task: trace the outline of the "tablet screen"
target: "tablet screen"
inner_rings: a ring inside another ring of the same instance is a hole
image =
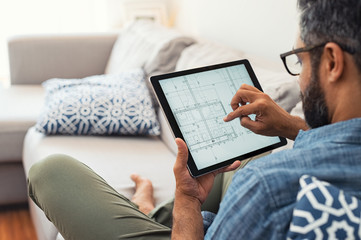
[[[158,81],[162,92],[184,140],[187,144],[190,153],[194,162],[195,166],[198,171],[214,166],[220,166],[220,163],[242,156],[249,154],[266,147],[279,144],[281,141],[279,137],[268,137],[256,134],[241,126],[239,119],[224,123],[223,119],[227,114],[233,111],[230,105],[231,99],[242,84],[246,84],[255,86],[261,90],[258,82],[253,74],[253,80],[246,67],[246,63],[242,61],[237,64],[229,66],[210,68],[182,73],[178,75],[170,76]],[[255,116],[250,116],[252,120]]]

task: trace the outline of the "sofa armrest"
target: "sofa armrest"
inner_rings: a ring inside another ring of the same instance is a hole
[[[81,78],[93,75],[103,74],[113,46],[118,34],[112,33],[107,34],[83,34],[51,35],[29,36],[17,36],[9,39],[8,44],[10,75],[11,84],[38,84],[50,78]]]

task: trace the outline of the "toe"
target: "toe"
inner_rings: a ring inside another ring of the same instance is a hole
[[[136,174],[131,174],[131,175],[130,177],[132,181],[136,183],[139,182],[140,178],[140,176]]]

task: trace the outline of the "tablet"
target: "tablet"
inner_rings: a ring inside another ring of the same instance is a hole
[[[187,164],[190,173],[194,178],[226,166],[232,163],[236,160],[243,160],[274,149],[282,146],[286,144],[286,139],[279,137],[269,137],[256,134],[245,128],[240,125],[240,121],[234,120],[230,122],[224,122],[223,119],[227,114],[233,111],[230,105],[231,99],[242,84],[246,84],[254,86],[262,91],[262,89],[254,73],[248,60],[240,60],[231,62],[182,71],[159,75],[150,77],[150,80],[160,105],[173,132],[174,136],[181,138],[186,142],[189,152],[189,158]]]

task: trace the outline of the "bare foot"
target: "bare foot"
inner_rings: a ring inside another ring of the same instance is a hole
[[[132,198],[132,202],[133,202],[139,206],[139,210],[145,214],[148,214],[154,209],[155,205],[155,201],[153,195],[153,188],[152,183],[149,179],[145,178],[142,177],[136,174],[131,174],[131,178],[135,183],[136,184],[135,189],[135,193]]]

